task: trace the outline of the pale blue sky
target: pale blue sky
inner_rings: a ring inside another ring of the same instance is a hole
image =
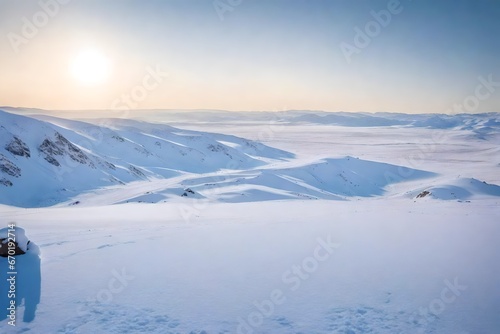
[[[369,44],[347,59],[340,46],[348,44],[355,47],[356,26],[364,31],[367,23],[375,20],[372,13],[389,9],[394,1],[364,0],[242,0],[240,5],[232,6],[237,0],[217,0],[232,9],[218,14],[213,0],[119,0],[42,0],[55,13],[44,22],[44,11],[38,1],[0,0],[0,105],[7,105],[53,109],[107,109],[115,105],[138,108],[196,108],[238,110],[314,109],[337,111],[447,112],[449,108],[475,94],[479,76],[500,82],[500,2],[493,0],[442,0],[400,0],[397,14],[392,14],[389,23],[384,27],[379,24]],[[107,58],[112,69],[106,81],[95,85],[84,85],[69,74],[68,68],[78,53],[87,48],[96,50]],[[148,68],[160,68],[169,74],[143,96],[137,92],[148,73]],[[500,111],[500,86],[470,111],[474,112]],[[33,36],[27,36],[24,18],[38,26]],[[123,96],[131,95],[136,88],[134,99],[126,103]]]

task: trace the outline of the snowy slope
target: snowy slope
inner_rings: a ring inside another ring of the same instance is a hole
[[[412,181],[440,176],[435,171],[424,166],[411,167],[411,161],[390,165],[385,163],[339,156],[336,150],[327,155],[323,154],[305,163],[295,159],[296,146],[281,150],[234,135],[176,128],[166,124],[127,119],[94,119],[83,122],[44,115],[21,116],[0,111],[0,188],[0,203],[24,207],[47,206],[61,203],[89,205],[134,202],[154,203],[175,200],[181,197],[214,201],[237,202],[296,199],[331,199],[342,200],[354,197],[381,196],[400,183],[409,185],[390,194],[414,198],[423,192],[434,189],[432,198],[464,200],[477,193],[498,197],[498,191],[479,191],[472,182],[458,185],[443,183],[447,176],[413,185]],[[329,115],[294,111],[286,114],[292,120],[330,122],[325,120],[350,120],[345,125],[350,128],[370,126],[372,136],[380,125],[383,132],[397,132],[408,128],[409,116],[399,114],[374,116],[342,113]],[[497,126],[493,114],[484,114],[473,119],[470,115],[450,117],[443,123],[443,116],[427,117],[419,114],[413,117],[416,128],[431,124],[430,132],[439,127],[439,131],[456,131],[445,134],[445,139],[457,137],[469,138],[472,129],[479,131],[478,124]],[[277,127],[256,122],[255,127],[263,126],[257,138],[270,131],[270,139],[276,135]],[[217,122],[203,124],[219,124],[227,116],[226,122],[233,124],[237,118],[220,112],[207,112],[216,116]],[[354,130],[343,141],[349,143],[354,136],[366,137],[365,130]],[[468,123],[468,129],[447,130],[449,124],[459,124]],[[242,124],[248,124],[251,112],[242,115]],[[397,122],[387,123],[382,119],[397,119]],[[497,139],[496,135],[489,135],[491,143]],[[474,174],[468,179],[480,179],[480,175]],[[443,138],[443,132],[430,137]],[[204,120],[200,113],[191,113]],[[266,113],[256,119],[266,119]],[[397,137],[391,142],[399,142]]]
[[[0,111],[0,193],[0,203],[26,207],[52,205],[72,197],[86,190],[96,189],[100,187],[159,177],[167,178],[187,172],[201,173],[224,169],[243,169],[263,165],[266,159],[278,160],[293,157],[288,153],[267,147],[261,144],[232,136],[211,134],[177,129],[166,125],[154,125],[135,121],[115,120],[102,120],[100,126],[82,122],[45,117],[34,118],[16,115]]]
[[[445,180],[434,181],[432,185],[412,191],[408,194],[412,197],[424,198],[428,197],[436,199],[449,200],[464,200],[485,198],[492,197],[500,197],[500,186],[493,184],[489,184],[484,181],[480,181],[474,178],[457,178],[453,179],[445,178]]]
[[[499,213],[491,200],[470,204],[455,202],[416,202],[404,200],[372,198],[361,201],[275,201],[256,203],[220,203],[200,208],[199,214],[186,221],[178,204],[172,203],[16,210],[10,207],[0,207],[1,220],[15,221],[41,249],[41,297],[33,322],[22,322],[25,306],[18,307],[19,320],[15,329],[0,321],[1,333],[117,333],[176,333],[313,333],[374,333],[495,334],[500,326],[498,315],[500,295],[497,287],[500,271],[496,264],[500,238]],[[32,261],[20,256],[18,266],[28,266],[21,260]],[[5,259],[0,259],[0,266],[5,266]]]
[[[132,119],[88,119],[81,121],[56,118],[41,110],[8,110],[17,114],[0,112],[0,180],[0,203],[23,204],[26,208],[0,204],[0,230],[12,221],[24,229],[30,241],[27,254],[17,257],[17,326],[8,326],[7,312],[0,313],[0,333],[133,334],[305,333],[310,334],[396,334],[498,334],[500,302],[498,255],[500,232],[500,140],[497,114],[447,116],[390,114],[328,114],[320,112],[253,113],[231,114],[222,111],[152,112]],[[7,310],[9,284],[0,284],[0,309]],[[8,259],[0,258],[0,281],[7,282]]]
[[[434,177],[434,173],[416,170],[407,170],[408,175],[403,176],[400,172],[402,168],[398,166],[363,160],[351,157],[334,159],[327,159],[317,162],[292,167],[256,169],[246,172],[224,175],[224,178],[208,177],[186,179],[180,184],[204,196],[226,202],[237,202],[258,201],[276,199],[326,199],[341,200],[353,197],[367,197],[384,195],[386,186],[394,183],[411,181],[417,179]]]

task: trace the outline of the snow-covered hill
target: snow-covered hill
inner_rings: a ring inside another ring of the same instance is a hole
[[[335,114],[300,111],[281,113],[176,112],[146,111],[133,119],[90,118],[91,113],[82,113],[83,122],[53,117],[61,114],[35,110],[10,109],[0,113],[0,219],[3,238],[9,221],[24,229],[30,241],[25,255],[16,256],[16,326],[10,326],[8,283],[0,285],[0,333],[13,334],[27,333],[106,334],[112,333],[197,334],[235,333],[239,334],[290,333],[465,334],[498,332],[500,303],[498,262],[500,230],[500,138],[496,114],[473,115]],[[0,257],[0,280],[8,282],[9,259]]]
[[[259,143],[232,136],[206,133],[179,129],[165,125],[157,125],[137,121],[104,119],[99,121],[99,125],[76,121],[43,116],[37,118],[11,114],[0,110],[0,203],[24,207],[47,206],[66,200],[84,191],[101,187],[155,178],[167,178],[188,172],[193,173],[205,173],[223,169],[240,170],[264,165],[266,161],[272,161],[294,157],[289,153],[268,147]]]
[[[363,197],[380,196],[386,193],[386,186],[396,183],[433,177],[434,173],[409,169],[405,171],[409,174],[404,176],[400,173],[401,167],[383,163],[363,160],[351,157],[334,159],[326,159],[318,162],[288,166],[284,163],[281,167],[268,166],[251,170],[227,173],[188,177],[175,184],[167,184],[162,188],[152,187],[145,183],[141,187],[137,186],[134,190],[143,192],[130,197],[126,202],[145,202],[154,203],[169,200],[174,200],[180,193],[189,198],[200,198],[223,202],[249,202],[288,199],[308,200],[315,199],[344,200],[356,197]],[[109,193],[104,196],[109,198]]]
[[[61,203],[89,205],[134,202],[146,202],[153,203],[176,200],[180,197],[227,202],[240,202],[291,199],[326,199],[343,200],[355,197],[382,196],[395,184],[437,177],[439,173],[426,166],[411,167],[407,164],[390,164],[345,156],[335,150],[308,161],[296,159],[294,146],[284,150],[265,145],[256,140],[248,140],[239,136],[174,127],[159,121],[153,123],[139,120],[102,118],[80,121],[39,114],[22,115],[18,109],[16,114],[0,111],[0,203],[24,207],[43,207]],[[472,136],[477,140],[477,134],[488,135],[491,141],[495,141],[499,131],[489,131],[500,124],[495,114],[446,116],[387,114],[376,115],[290,111],[281,115],[271,123],[262,122],[270,117],[268,113],[243,113],[239,122],[245,126],[255,116],[255,126],[262,127],[261,132],[273,136],[275,123],[297,126],[304,123],[322,123],[336,126],[343,125],[349,128],[369,127],[370,130],[379,127],[389,134],[397,129],[428,127],[430,131],[450,131],[448,127],[453,127],[453,135]],[[491,185],[493,190],[481,191],[474,182],[457,185],[444,183],[442,176],[435,181],[427,181],[400,189],[397,194],[415,197],[425,190],[432,194],[432,198],[464,200],[475,194],[498,196],[495,185]],[[235,124],[237,117],[226,112],[208,111],[206,115],[201,112],[188,112],[194,123],[207,124],[209,114],[222,124]],[[179,120],[182,116],[175,113],[169,116]],[[471,179],[480,179],[481,175],[471,175]],[[358,136],[365,137],[364,132],[357,132]],[[351,134],[343,142],[349,142]]]
[[[430,197],[430,198],[446,200],[458,200],[460,201],[483,197],[500,197],[500,186],[493,184],[489,184],[484,181],[480,181],[474,178],[458,178],[454,179],[440,180],[427,187],[416,190],[409,193],[410,197],[423,198]]]
[[[236,112],[217,110],[133,110],[121,111],[117,110],[81,111],[54,111],[35,109],[0,107],[7,112],[23,115],[37,115],[41,114],[74,119],[86,119],[92,123],[98,114],[100,118],[122,118],[148,121],[153,122],[186,123],[220,123],[224,124],[259,123],[304,124],[335,125],[349,127],[379,127],[400,126],[420,128],[443,129],[450,129],[455,128],[474,131],[485,131],[492,132],[500,130],[500,113],[496,112],[472,114],[411,114],[380,112],[375,113],[355,112],[329,112],[310,110],[289,110],[252,112],[254,111]]]

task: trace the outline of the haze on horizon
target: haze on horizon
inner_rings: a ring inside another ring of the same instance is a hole
[[[296,0],[121,0],[32,0],[20,1],[0,0],[0,105],[58,110],[109,109],[179,109],[258,110],[305,110],[425,113],[498,112],[500,104],[500,4],[496,0],[422,1],[401,0],[318,1]]]

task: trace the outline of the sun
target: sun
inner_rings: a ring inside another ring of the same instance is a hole
[[[111,63],[108,57],[97,49],[87,49],[79,52],[72,60],[70,64],[70,71],[72,76],[78,81],[83,84],[90,85],[95,85],[104,84],[110,76],[111,68]]]

